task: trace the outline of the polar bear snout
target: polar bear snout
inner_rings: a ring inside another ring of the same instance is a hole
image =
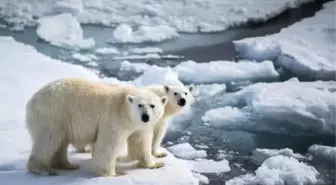
[[[149,121],[150,117],[147,113],[143,113],[141,116],[141,121],[145,123],[147,123]]]
[[[177,102],[179,106],[183,106],[182,107],[186,104],[186,100],[184,98],[180,98],[182,99],[178,100],[178,102]]]

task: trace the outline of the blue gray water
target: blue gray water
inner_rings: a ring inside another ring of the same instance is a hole
[[[194,145],[202,143],[210,147],[206,150],[209,154],[208,158],[217,160],[218,150],[235,151],[229,159],[232,170],[230,172],[222,174],[208,174],[211,185],[223,185],[225,181],[240,174],[244,174],[247,172],[253,172],[258,166],[252,163],[248,157],[255,148],[263,148],[278,149],[287,147],[292,149],[296,152],[304,154],[307,152],[307,148],[313,144],[335,145],[335,138],[330,136],[317,136],[313,137],[305,136],[291,136],[283,134],[273,134],[265,132],[252,132],[222,129],[215,129],[205,126],[201,120],[201,116],[208,109],[216,106],[216,96],[211,100],[205,100],[197,102],[193,105],[195,112],[193,118],[184,122],[178,131],[168,133],[164,141],[166,146],[168,142],[179,143],[187,141]],[[214,60],[236,60],[236,55],[232,40],[234,40],[250,37],[261,36],[278,32],[282,28],[286,27],[306,17],[313,16],[315,12],[321,8],[321,2],[316,2],[307,4],[295,9],[287,11],[278,17],[261,24],[251,24],[244,27],[234,28],[220,33],[202,34],[181,34],[180,38],[158,43],[131,45],[124,44],[112,45],[123,51],[127,51],[129,47],[152,46],[162,48],[166,54],[171,54],[184,56],[184,59],[178,59],[170,60],[162,59],[136,60],[131,62],[144,62],[161,66],[174,66],[178,64],[183,60],[190,59],[199,62],[206,62]],[[66,62],[84,64],[77,61],[72,58],[72,51],[65,49],[53,46],[39,39],[36,34],[36,28],[27,28],[22,32],[12,32],[5,28],[0,28],[0,36],[13,36],[16,40],[33,46],[40,52],[53,58],[62,60]],[[103,47],[109,47],[113,41],[112,37],[113,29],[111,28],[94,25],[83,25],[85,37],[91,37],[95,39],[97,45],[96,48]],[[96,67],[88,67],[99,71],[102,75],[109,76],[118,77],[122,80],[128,80],[133,78],[135,74],[127,74],[119,77],[117,72],[121,61],[112,59],[110,56],[103,56],[97,61],[99,65]],[[320,171],[321,177],[325,182],[325,184],[334,184],[335,178],[335,166],[319,161],[309,162]],[[289,72],[282,75],[282,81],[294,76]],[[235,91],[238,87],[230,87],[229,91]],[[224,94],[217,97],[222,99],[226,97]],[[81,53],[92,53],[92,49]],[[192,132],[191,136],[188,132]]]

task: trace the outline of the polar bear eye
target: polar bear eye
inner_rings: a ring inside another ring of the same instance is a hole
[[[174,92],[174,96],[177,96],[179,94],[176,92]]]
[[[150,108],[154,109],[155,107],[155,105],[151,104],[150,103]]]
[[[187,95],[189,94],[185,92],[184,94]]]
[[[142,108],[144,105],[143,104],[139,104],[138,107]]]

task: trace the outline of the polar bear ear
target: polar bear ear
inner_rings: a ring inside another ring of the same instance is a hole
[[[191,84],[192,85],[188,85],[186,86],[190,92],[193,92],[195,88],[195,86]]]
[[[167,96],[161,96],[163,97],[159,97],[161,98],[161,101],[165,107],[166,103],[167,105],[167,100],[168,100]]]
[[[133,103],[134,96],[132,95],[127,95],[126,97],[127,101],[131,104]]]
[[[169,86],[165,85],[164,84],[164,89],[166,93],[170,90]]]

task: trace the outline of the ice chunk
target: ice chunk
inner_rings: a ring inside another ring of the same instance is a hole
[[[307,159],[306,157],[298,153],[294,153],[292,149],[287,148],[281,149],[260,149],[258,148],[254,150],[252,156],[252,160],[255,162],[259,165],[263,163],[264,161],[270,157],[278,155],[281,155],[290,157],[294,157],[294,158],[303,160]]]
[[[105,55],[106,54],[119,54],[119,52],[117,48],[113,47],[103,47],[105,48],[100,48],[96,49],[96,50],[95,52],[99,54]]]
[[[141,86],[153,85],[157,84],[166,85],[173,85],[180,86],[184,85],[180,82],[176,73],[170,68],[169,67],[163,68],[155,66],[152,66],[144,72],[141,76],[134,80],[134,84]]]
[[[155,47],[145,47],[143,48],[134,48],[130,50],[132,53],[138,54],[142,54],[147,53],[145,54],[150,53],[161,53],[163,52],[162,49]]]
[[[335,30],[334,13],[335,1],[324,4],[324,9],[316,13],[314,17],[307,18],[286,28],[282,29],[279,33],[263,37],[251,38],[235,41],[234,43],[239,56],[247,59],[268,60],[272,60],[285,69],[292,71],[300,78],[312,80],[334,80],[336,72],[335,57]]]
[[[220,127],[222,126],[236,129],[265,131],[269,132],[299,134],[311,135],[320,134],[330,134],[334,135],[336,126],[335,121],[336,102],[335,94],[329,89],[334,85],[335,87],[335,82],[298,82],[289,81],[278,83],[259,83],[251,85],[235,93],[227,99],[223,99],[222,104],[226,104],[226,100],[232,107],[239,106],[242,118],[234,117],[240,121],[228,121],[223,113],[218,113],[211,111],[204,119],[212,126]],[[231,115],[240,115],[235,113],[240,112],[236,109],[231,110],[236,110]],[[230,109],[218,109],[220,110],[230,110]]]
[[[199,181],[203,184],[209,184],[209,179],[205,176],[199,173],[195,173],[194,171],[193,176],[198,179],[199,179]]]
[[[130,63],[130,62],[126,60],[122,62],[119,70],[123,72],[128,71],[139,73],[143,73],[146,70],[151,67],[151,66],[145,63]]]
[[[302,185],[315,184],[318,182],[318,178],[319,172],[315,168],[297,160],[295,158],[279,155],[268,158],[255,172],[255,175],[249,174],[244,175],[236,177],[226,182],[226,185],[238,185],[236,184],[243,185]]]
[[[92,54],[88,54],[74,53],[72,56],[73,58],[79,61],[84,62],[89,62],[93,60],[98,60],[98,57]]]
[[[158,54],[154,53],[148,53],[150,54],[142,55],[137,55],[121,56],[115,57],[112,59],[119,60],[129,60],[144,59],[158,59],[162,57]]]
[[[120,42],[127,43],[131,43],[152,42],[159,42],[177,37],[178,37],[178,34],[175,29],[172,28],[168,26],[163,25],[153,26],[152,27],[146,26],[140,26],[137,30],[133,31],[131,27],[129,25],[123,24],[119,26],[118,26],[113,33],[114,37]]]
[[[91,38],[87,39],[84,39],[83,32],[79,22],[72,15],[68,13],[63,13],[58,15],[45,17],[38,19],[39,25],[37,31],[38,36],[42,39],[49,42],[54,45],[62,47],[68,47],[78,49],[76,48],[83,49],[87,49],[92,47],[95,45],[95,41]]]
[[[179,144],[168,147],[167,150],[171,152],[176,156],[183,159],[187,159],[190,160],[198,158],[203,158],[207,156],[207,155],[206,151],[202,150],[197,150],[192,147],[189,143],[181,143],[183,144]]]
[[[60,1],[56,1],[54,7],[53,6],[53,11],[59,13],[69,13],[75,16],[79,14],[82,10],[83,12],[83,4],[81,0],[58,0]]]
[[[201,159],[203,160],[191,161],[190,162],[192,166],[192,171],[200,173],[220,173],[227,172],[231,171],[231,169],[228,161],[224,159],[220,161],[209,160],[207,159]]]
[[[218,93],[222,92],[226,90],[226,85],[224,84],[200,84],[195,87],[195,89],[193,93],[194,97],[196,97],[197,100],[201,100],[202,99],[211,97]]]
[[[210,83],[223,82],[245,80],[258,80],[265,79],[274,80],[280,77],[278,73],[274,68],[272,61],[265,61],[260,63],[252,62],[241,62],[237,63],[229,61],[214,61],[207,63],[197,63],[193,61],[187,61],[180,64],[174,68],[178,72],[179,78],[183,81],[195,83]]]
[[[212,109],[207,111],[202,118],[202,121],[206,123],[207,124],[211,124],[211,126],[216,127],[216,125],[221,126],[224,124],[230,125],[240,121],[242,119],[246,119],[247,114],[239,109],[235,107],[225,106],[227,107]]]
[[[90,165],[89,161],[91,158],[91,154],[76,154],[72,151],[68,154],[71,161],[75,161],[81,163],[81,169],[67,173],[60,171],[61,175],[56,177],[42,178],[37,178],[32,175],[27,175],[26,168],[26,164],[31,148],[31,140],[25,126],[25,107],[28,100],[34,92],[50,81],[64,77],[77,77],[101,81],[95,74],[82,67],[62,62],[43,55],[37,52],[35,48],[16,42],[12,37],[0,37],[0,49],[3,53],[1,57],[0,88],[0,100],[1,104],[6,106],[0,106],[0,154],[0,184],[48,184],[52,185],[61,184],[82,184],[89,185],[93,184],[97,185],[112,184],[139,185],[157,184],[164,185],[183,185],[187,184],[194,185],[198,185],[199,180],[195,178],[188,162],[175,158],[169,151],[167,157],[161,160],[167,165],[162,168],[156,170],[142,169],[130,166],[117,165],[117,170],[122,171],[127,170],[127,175],[114,178],[108,178],[88,176]]]
[[[315,157],[320,159],[324,159],[328,160],[335,161],[336,157],[336,147],[325,146],[316,144],[314,144],[308,148],[309,153]]]

